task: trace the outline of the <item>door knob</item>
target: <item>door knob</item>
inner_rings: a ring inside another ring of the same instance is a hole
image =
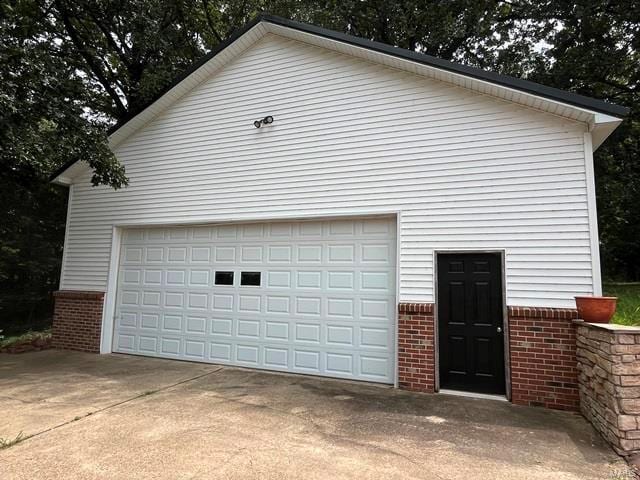
[[[498,326],[497,328],[497,332],[500,333],[502,333],[502,327]]]

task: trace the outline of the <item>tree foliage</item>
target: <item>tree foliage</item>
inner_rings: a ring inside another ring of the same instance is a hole
[[[66,191],[48,184],[48,175],[69,161],[86,160],[94,170],[93,183],[125,188],[127,174],[108,149],[105,136],[109,127],[132,116],[167,87],[182,71],[256,15],[264,11],[483,68],[525,78],[632,107],[630,117],[595,154],[603,261],[607,276],[640,280],[640,215],[636,200],[640,193],[639,141],[640,27],[640,5],[638,1],[588,0],[397,0],[246,0],[229,2],[217,0],[0,0],[0,197],[3,219],[0,232],[0,322],[11,309],[19,320],[47,307],[47,294],[56,287],[63,239]],[[34,299],[14,301],[27,293]]]
[[[549,45],[539,69],[533,70],[529,76],[534,81],[631,107],[631,111],[627,118],[608,140],[594,154],[603,271],[606,277],[622,280],[640,280],[640,209],[637,202],[640,197],[640,2],[634,1],[623,2],[586,0],[577,3],[563,0],[533,2],[530,17],[537,19],[538,24],[527,33],[531,38],[537,38]]]

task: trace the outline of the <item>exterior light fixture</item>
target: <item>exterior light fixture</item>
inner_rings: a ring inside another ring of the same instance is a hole
[[[273,123],[273,119],[274,120],[272,116],[267,116],[260,120],[257,120],[253,123],[256,128],[260,128],[263,125],[269,124]]]

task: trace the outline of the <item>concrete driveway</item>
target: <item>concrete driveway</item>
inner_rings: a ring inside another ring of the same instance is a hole
[[[0,451],[0,479],[122,478],[130,479],[293,478],[485,479],[629,479],[623,463],[579,415],[515,406],[504,402],[439,395],[422,395],[366,384],[262,372],[193,363],[117,355],[104,356],[58,351],[48,351],[17,355],[0,354],[0,437],[13,440],[20,432],[31,437]]]

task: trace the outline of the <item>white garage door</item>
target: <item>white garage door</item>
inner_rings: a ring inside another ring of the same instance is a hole
[[[122,241],[113,350],[119,352],[347,378],[392,383],[394,370],[396,248],[395,219],[373,219],[222,225],[183,228],[175,227],[125,230]]]

